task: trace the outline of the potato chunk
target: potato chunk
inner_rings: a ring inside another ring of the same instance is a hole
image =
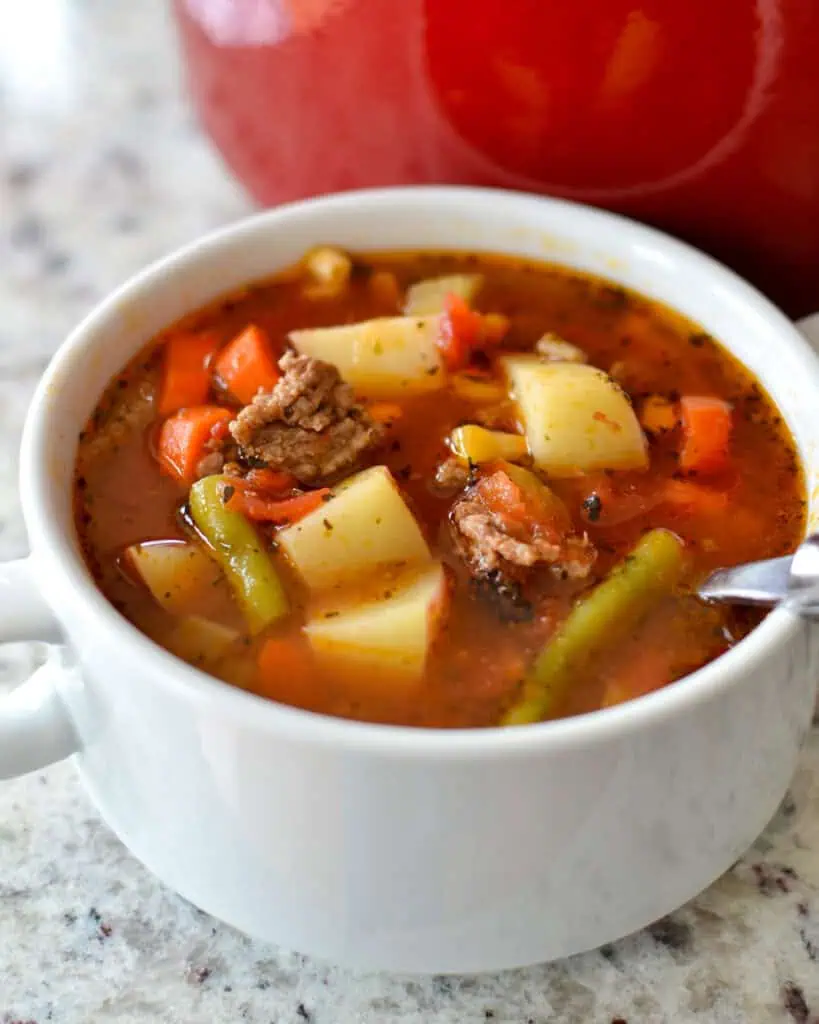
[[[126,568],[143,582],[159,605],[172,614],[184,615],[198,609],[201,604],[201,595],[209,592],[221,576],[221,571],[200,545],[183,541],[169,540],[130,545],[123,553],[123,561]]]
[[[239,632],[224,625],[199,616],[187,616],[175,621],[164,641],[170,651],[194,666],[209,668],[219,661],[240,638]]]
[[[441,277],[427,279],[417,282],[408,289],[404,308],[404,312],[409,316],[426,316],[443,312],[447,295],[454,294],[470,304],[484,282],[481,274],[455,274]]]
[[[446,602],[447,588],[444,570],[440,563],[433,563],[396,578],[380,582],[378,590],[363,599],[346,597],[325,603],[312,611],[304,628],[317,657],[326,664],[336,665],[343,675],[357,667],[376,668],[387,674],[384,685],[394,684],[395,679],[416,680],[422,675],[429,649],[442,620]]]
[[[311,590],[345,585],[370,573],[378,567],[398,563],[410,564],[428,561],[431,557],[428,546],[414,517],[400,493],[393,477],[385,466],[376,466],[355,475],[337,487],[323,505],[296,523],[279,532],[277,538],[279,546]]]
[[[600,469],[645,469],[648,464],[646,441],[628,397],[604,371],[589,365],[566,362],[544,363],[534,357],[516,356],[502,360],[523,419],[530,451],[537,466],[551,476],[565,476]]]
[[[439,330],[439,317],[395,317],[379,318],[350,325],[290,331],[289,339],[299,353],[317,358],[335,365],[344,379],[361,394],[381,396],[426,392],[441,388],[445,382],[444,368],[436,341]]]

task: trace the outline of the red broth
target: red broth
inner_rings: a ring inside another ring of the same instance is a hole
[[[250,324],[257,325],[277,358],[286,348],[288,331],[313,326],[344,324],[399,314],[407,287],[418,280],[456,272],[482,274],[484,282],[473,307],[509,327],[501,343],[474,353],[458,379],[498,395],[456,393],[452,384],[426,395],[391,397],[365,406],[388,421],[383,439],[341,477],[375,464],[388,467],[435,557],[443,562],[447,583],[444,616],[419,678],[408,679],[376,666],[314,658],[303,628],[315,596],[282,551],[277,526],[257,524],[257,538],[280,574],[292,610],[284,619],[253,635],[225,578],[212,563],[209,578],[182,578],[183,610],[230,630],[227,646],[217,656],[188,647],[182,655],[228,682],[282,702],[340,717],[431,727],[475,727],[496,725],[521,692],[523,678],[569,614],[652,527],[665,527],[684,541],[688,570],[683,584],[606,647],[605,655],[582,667],[548,717],[577,714],[639,696],[679,678],[728,650],[761,620],[758,611],[706,606],[689,592],[696,580],[713,568],[793,551],[805,530],[805,485],[794,445],[778,412],[760,385],[712,338],[675,312],[607,282],[556,267],[483,254],[357,255],[349,281],[336,298],[311,294],[302,269],[248,287],[175,324],[153,341],[110,385],[80,440],[76,484],[76,524],[87,562],[102,591],[120,612],[153,639],[180,652],[175,633],[180,613],[166,610],[122,556],[130,545],[173,540],[203,546],[191,527],[189,484],[173,478],[157,464],[157,441],[162,421],[156,406],[169,343],[178,337],[206,336],[218,354]],[[524,615],[498,602],[486,579],[476,580],[453,538],[453,506],[467,491],[443,491],[435,481],[437,468],[451,455],[444,441],[459,424],[485,422],[508,433],[520,433],[520,411],[506,399],[501,357],[531,349],[547,331],[558,335],[618,381],[648,429],[648,469],[586,472],[560,478],[540,474],[568,512],[567,527],[592,545],[597,555],[588,576],[563,579],[544,569],[528,577]],[[680,424],[680,409],[693,396],[722,399],[730,413],[730,432],[725,464],[698,472],[684,470],[687,428]],[[389,593],[395,578],[388,571],[354,581],[362,593]],[[223,405],[235,417],[239,407],[214,380],[204,401]],[[318,480],[292,492],[317,495]]]
[[[360,186],[430,182],[486,184],[560,195],[613,208],[662,227],[717,255],[754,281],[796,317],[815,311],[819,250],[819,7],[814,0],[689,0],[675,4],[662,0],[574,0],[570,3],[494,0],[285,0],[261,4],[252,0],[175,0],[191,92],[206,127],[236,175],[263,204]]]

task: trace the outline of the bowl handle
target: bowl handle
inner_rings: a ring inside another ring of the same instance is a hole
[[[57,658],[51,658],[6,697],[0,699],[0,780],[27,773],[63,759],[79,750],[80,743],[66,708],[59,694],[59,687],[64,674]],[[57,640],[60,634],[57,622],[34,582],[28,559],[0,564],[0,642],[41,640],[48,642]]]

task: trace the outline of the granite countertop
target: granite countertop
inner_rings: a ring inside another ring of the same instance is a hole
[[[690,905],[641,934],[566,962],[491,976],[419,979],[352,974],[246,938],[198,911],[155,881],[100,822],[68,763],[0,786],[0,1024],[54,1024],[247,1021],[253,1024],[387,1024],[391,1022],[531,1024],[814,1023],[819,1021],[819,733],[813,730],[787,800],[763,837],[739,864]],[[16,491],[17,449],[24,411],[37,378],[59,341],[96,300],[147,261],[250,208],[201,137],[179,90],[172,38],[163,0],[29,0],[14,4],[0,37],[0,559],[20,556],[27,548]],[[0,686],[12,685],[42,653],[35,647],[20,645],[0,649]]]

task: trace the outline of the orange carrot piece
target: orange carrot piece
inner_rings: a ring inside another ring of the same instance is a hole
[[[229,421],[221,420],[212,427],[211,436],[214,440],[222,441],[226,440],[230,436]]]
[[[399,404],[385,401],[383,402],[375,402],[366,407],[371,418],[378,423],[389,426],[403,417],[403,409]]]
[[[202,405],[182,409],[165,420],[160,429],[157,445],[157,453],[161,469],[169,475],[185,483],[192,483],[196,480],[198,463],[206,453],[206,443],[214,436],[213,431],[219,424],[228,422],[233,418],[230,410],[214,405]]]
[[[728,509],[729,497],[727,492],[704,486],[690,481],[670,479],[665,481],[661,489],[659,503],[679,514],[692,515],[717,516],[725,513]]]
[[[218,346],[218,341],[210,332],[193,334],[181,333],[173,336],[164,343],[162,376],[158,402],[158,415],[166,417],[182,408],[206,403],[211,383],[209,363]]]
[[[259,391],[270,391],[281,377],[267,335],[257,326],[252,323],[219,352],[213,364],[213,370],[220,381],[241,404],[249,404]]]
[[[680,401],[683,430],[683,445],[680,455],[680,467],[686,471],[707,474],[720,473],[729,467],[729,449],[732,427],[731,406],[722,400],[711,397],[683,396]]]
[[[288,525],[298,521],[320,506],[330,492],[327,487],[283,500],[275,500],[239,487],[235,489],[226,504],[227,509],[240,512],[253,521],[271,523],[275,525]]]
[[[671,666],[672,652],[670,648],[647,643],[630,651],[628,657],[622,659],[616,670],[609,674],[602,701],[602,707],[610,707],[652,692],[671,681],[672,675]]]
[[[455,294],[449,294],[445,297],[444,308],[440,323],[440,332],[437,342],[448,370],[455,371],[463,369],[468,363],[472,351],[481,338],[482,320],[481,315],[473,311],[462,297]]]
[[[311,649],[302,637],[271,637],[264,641],[257,658],[258,683],[263,694],[271,699],[300,706],[309,701],[315,678],[315,664]]]
[[[313,663],[312,653],[307,643],[300,638],[271,637],[264,641],[258,656],[258,666],[263,675],[270,676],[292,672],[296,674],[306,668],[311,671]]]

